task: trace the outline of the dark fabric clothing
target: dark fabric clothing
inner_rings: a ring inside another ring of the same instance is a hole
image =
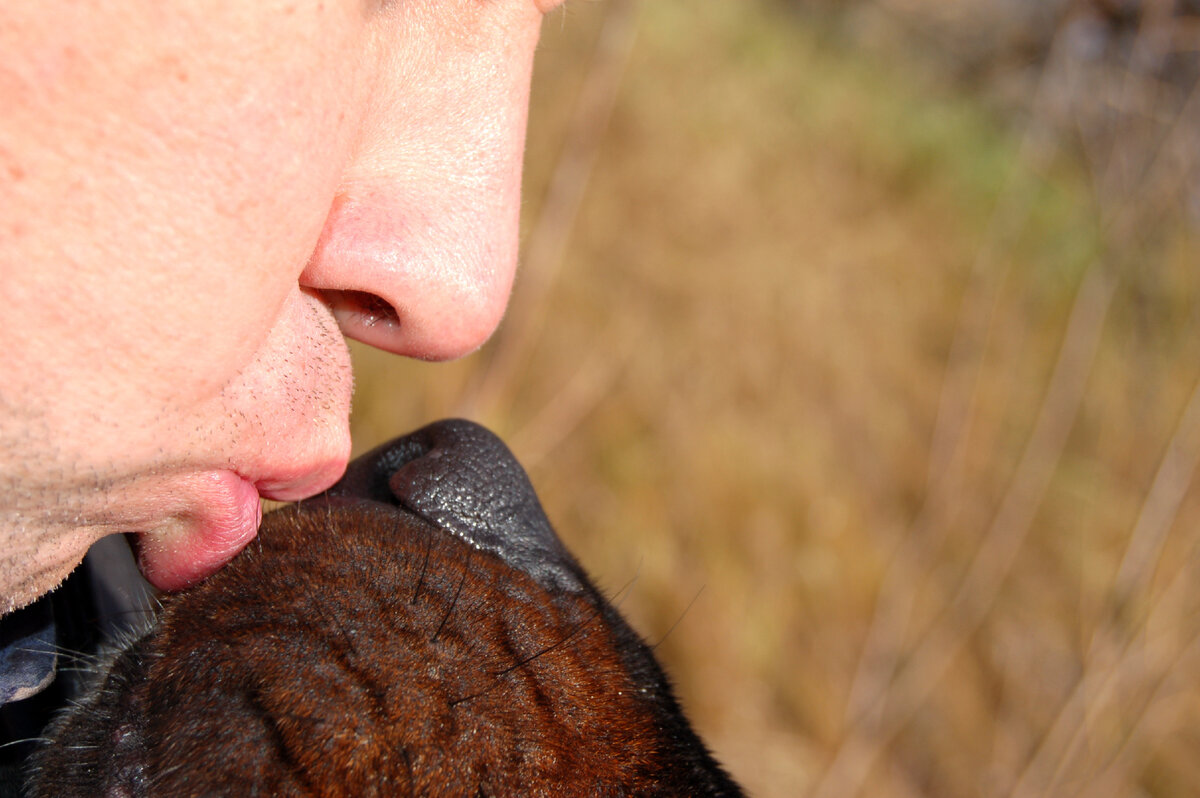
[[[22,700],[43,690],[53,678],[56,669],[55,628],[51,601],[48,596],[0,619],[0,705]]]
[[[154,591],[139,573],[128,545],[123,536],[109,536],[95,543],[81,564],[57,589],[23,609],[0,618],[0,798],[21,795],[21,775],[25,760],[33,750],[44,727],[67,702],[77,696],[90,664],[106,641],[140,628],[153,610]]]

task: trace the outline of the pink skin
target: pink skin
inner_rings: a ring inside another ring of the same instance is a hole
[[[206,484],[198,486],[196,492],[203,498],[205,514],[197,518],[197,532],[180,537],[170,545],[145,544],[141,546],[139,561],[144,573],[159,589],[172,590],[187,586],[203,578],[219,568],[244,547],[256,534],[261,518],[260,494],[254,485],[230,471],[212,473]]]
[[[158,586],[172,590],[202,578],[231,558],[257,532],[260,496],[290,501],[320,491],[340,477],[348,457],[351,375],[343,334],[402,355],[431,359],[455,358],[478,347],[500,321],[513,275],[528,81],[540,20],[555,0],[196,0],[49,0],[5,5],[0,15],[0,208],[19,209],[0,218],[0,268],[6,292],[0,332],[0,613],[25,604],[62,580],[96,538],[113,533],[137,533],[143,570]]]

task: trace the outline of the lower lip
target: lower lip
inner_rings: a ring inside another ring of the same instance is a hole
[[[160,534],[142,535],[138,542],[138,558],[141,571],[156,588],[169,591],[181,589],[197,582],[219,569],[255,537],[261,518],[260,494],[253,484],[233,472],[220,471],[205,475],[194,498],[197,509],[178,520],[178,527]]]
[[[291,474],[275,474],[272,478],[253,482],[232,471],[222,470],[200,475],[198,482],[188,486],[188,510],[177,517],[175,526],[162,532],[141,535],[137,543],[139,564],[144,575],[156,588],[169,591],[181,589],[200,581],[222,567],[256,536],[262,513],[260,498],[282,501],[293,501],[319,493],[334,484],[345,470],[346,458],[332,460],[318,467],[306,467]]]

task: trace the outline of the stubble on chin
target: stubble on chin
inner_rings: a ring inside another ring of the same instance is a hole
[[[57,586],[76,567],[91,544],[111,530],[90,521],[107,514],[108,497],[114,486],[114,475],[101,473],[92,466],[85,466],[57,451],[44,425],[28,415],[15,431],[8,426],[0,432],[0,525],[0,615],[26,605]]]

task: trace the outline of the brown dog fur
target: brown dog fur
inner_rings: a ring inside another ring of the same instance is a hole
[[[493,553],[473,547],[421,518],[364,504],[330,502],[288,508],[266,516],[258,539],[229,566],[192,590],[166,599],[156,629],[116,658],[102,686],[83,707],[60,720],[50,743],[35,759],[32,795],[237,795],[324,796],[417,795],[735,795],[740,793],[690,729],[649,650],[570,560],[581,581],[580,591],[550,589]]]

